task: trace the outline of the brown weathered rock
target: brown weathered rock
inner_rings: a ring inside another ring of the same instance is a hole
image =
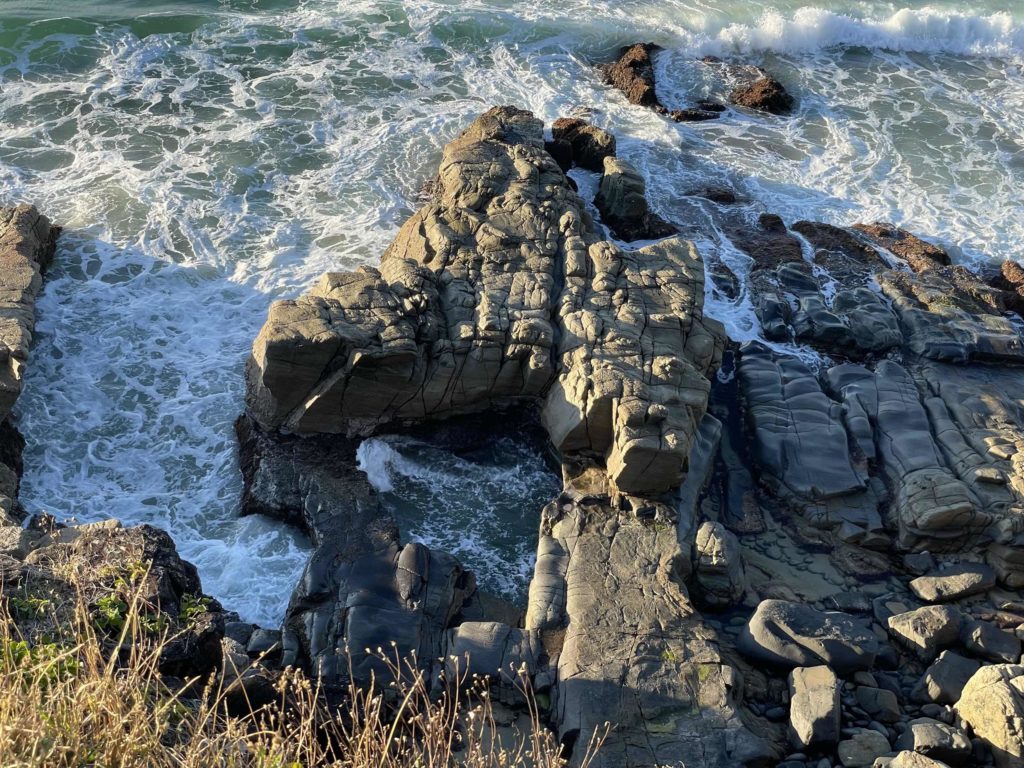
[[[650,43],[639,43],[624,49],[619,59],[614,63],[600,68],[606,82],[621,91],[632,104],[656,108],[661,106],[655,90],[655,78],[651,55],[658,48]]]
[[[938,266],[949,266],[951,262],[948,254],[942,248],[919,238],[912,233],[888,223],[877,222],[870,224],[854,224],[853,228],[864,234],[880,246],[906,261],[916,273]]]
[[[733,104],[755,110],[781,115],[791,112],[794,102],[793,98],[779,81],[763,72],[761,77],[748,84],[737,87],[730,95],[729,100]]]

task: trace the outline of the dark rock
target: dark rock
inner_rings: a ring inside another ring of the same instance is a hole
[[[965,620],[961,628],[960,639],[965,648],[973,654],[994,662],[1015,663],[1021,659],[1021,641],[1015,634],[1001,629],[987,621]]]
[[[930,665],[910,695],[916,701],[943,704],[953,704],[958,700],[965,685],[980,667],[980,663],[948,650],[941,653],[936,661]]]
[[[565,138],[545,142],[545,149],[554,159],[563,172],[567,172],[573,167],[573,145],[567,140]]]
[[[827,665],[841,675],[872,668],[879,645],[874,634],[853,616],[837,612],[823,612],[806,605],[778,600],[766,600],[761,603],[739,636],[737,643],[738,650],[751,659],[785,667]]]
[[[701,122],[720,118],[720,112],[695,108],[671,110],[668,114],[670,118],[676,122]]]

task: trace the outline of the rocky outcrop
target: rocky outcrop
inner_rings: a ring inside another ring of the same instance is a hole
[[[950,266],[951,262],[948,254],[940,247],[926,241],[903,229],[887,223],[877,222],[870,224],[856,224],[852,227],[865,235],[876,244],[904,260],[915,273],[939,266]]]
[[[558,674],[554,693],[560,737],[566,742],[589,734],[606,722],[618,724],[613,736],[597,756],[597,766],[650,766],[684,758],[701,766],[740,766],[766,758],[765,745],[744,727],[736,705],[740,680],[720,655],[715,635],[695,612],[674,571],[682,554],[670,506],[649,504],[647,509],[613,504],[601,472],[587,471],[570,481],[566,494],[543,510],[536,570],[530,588],[526,630],[539,632]]]
[[[739,86],[733,90],[729,97],[730,103],[746,108],[778,115],[790,114],[794,104],[794,99],[779,81],[760,70],[760,76],[748,83]]]
[[[646,197],[646,183],[634,167],[627,162],[615,157],[605,157],[604,170],[597,195],[594,202],[603,220],[618,238],[627,241],[662,238],[676,234],[677,229],[650,211]]]
[[[552,125],[552,134],[555,141],[568,145],[572,151],[572,164],[591,171],[602,172],[606,158],[615,157],[616,151],[616,140],[612,134],[579,118],[558,118]]]
[[[14,627],[7,628],[31,644],[80,641],[74,635],[76,606],[85,601],[99,639],[113,650],[122,640],[121,633],[128,616],[129,607],[136,599],[142,619],[166,632],[170,639],[162,647],[158,665],[160,673],[182,679],[218,671],[221,661],[221,640],[224,635],[225,615],[217,600],[204,595],[195,567],[178,556],[171,538],[164,531],[145,525],[124,529],[116,519],[100,523],[66,526],[51,522],[24,530],[23,549],[15,558],[7,554],[3,562],[4,590]]]
[[[24,442],[10,418],[11,411],[20,393],[35,324],[35,302],[42,285],[43,274],[53,258],[59,229],[29,204],[0,209],[0,526],[17,524],[24,515],[16,502],[21,468],[21,453]]]
[[[651,55],[658,48],[650,43],[639,43],[623,49],[618,60],[611,64],[599,68],[606,82],[622,92],[630,103],[655,109],[664,110],[656,94],[654,70]]]
[[[489,111],[446,148],[433,200],[408,221],[382,259],[381,268],[327,275],[307,297],[275,303],[254,347],[249,367],[249,407],[261,427],[303,433],[367,434],[385,425],[482,411],[522,401],[543,399],[542,416],[555,447],[564,453],[602,457],[620,491],[639,494],[666,491],[683,480],[690,445],[710,391],[706,374],[717,366],[722,342],[721,326],[703,317],[703,267],[691,244],[672,239],[629,253],[598,239],[584,207],[543,145],[542,126],[531,114],[507,107]]]

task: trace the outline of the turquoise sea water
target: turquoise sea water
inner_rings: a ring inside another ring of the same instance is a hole
[[[150,522],[169,528],[184,554],[199,565],[207,588],[252,621],[276,622],[307,553],[302,538],[267,520],[236,520],[239,485],[231,423],[243,405],[242,364],[272,298],[297,295],[325,271],[374,262],[412,209],[447,140],[490,104],[515,102],[548,120],[582,107],[619,136],[620,152],[646,173],[652,202],[669,219],[705,222],[707,213],[683,192],[708,183],[729,183],[750,199],[749,216],[765,211],[844,223],[868,219],[892,220],[946,245],[965,263],[1024,257],[1024,8],[1018,2],[773,2],[771,10],[749,1],[463,1],[75,2],[0,0],[0,202],[33,201],[67,229],[40,307],[39,333],[18,415],[29,442],[22,497],[29,510]],[[492,535],[464,537],[474,507],[494,505],[493,467],[399,443],[374,446],[391,483],[423,500],[408,533],[454,549],[505,591],[515,588],[499,577],[528,569],[528,551]],[[657,59],[660,95],[668,104],[724,94],[729,84],[709,76],[694,58],[708,53],[766,66],[798,97],[798,113],[791,119],[740,115],[700,125],[676,125],[634,107],[603,85],[591,66],[638,39],[664,46]],[[737,339],[757,336],[756,324],[743,298],[710,307]],[[743,276],[744,260],[707,224],[699,247],[717,252]],[[501,460],[530,477],[544,471],[535,450],[514,447]],[[531,499],[518,505],[529,529],[538,509]]]

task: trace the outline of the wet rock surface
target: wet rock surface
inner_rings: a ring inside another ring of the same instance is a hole
[[[507,691],[507,667],[526,668],[549,706],[545,718],[569,750],[606,721],[617,723],[598,765],[829,766],[1013,764],[1021,636],[1024,632],[1024,436],[1024,349],[1012,267],[991,281],[951,262],[945,250],[889,223],[843,226],[750,213],[730,189],[701,204],[739,259],[705,263],[686,241],[674,237],[630,251],[605,241],[562,171],[601,158],[597,214],[618,239],[656,238],[640,177],[580,120],[545,146],[538,120],[501,108],[484,117],[446,150],[434,198],[405,225],[377,271],[331,276],[306,298],[276,305],[256,345],[250,370],[250,427],[262,436],[264,463],[246,465],[249,506],[326,532],[293,602],[281,641],[286,656],[327,670],[349,634],[371,643],[390,633],[424,654],[467,653]],[[563,492],[542,511],[537,556],[524,620],[488,615],[471,574],[445,555],[405,544],[377,503],[351,458],[358,435],[496,409],[535,409],[563,472]],[[705,270],[754,308],[766,341],[724,345],[720,329],[703,315]],[[631,49],[618,73],[642,105],[657,109],[650,47]],[[691,222],[670,222],[689,234]]]

